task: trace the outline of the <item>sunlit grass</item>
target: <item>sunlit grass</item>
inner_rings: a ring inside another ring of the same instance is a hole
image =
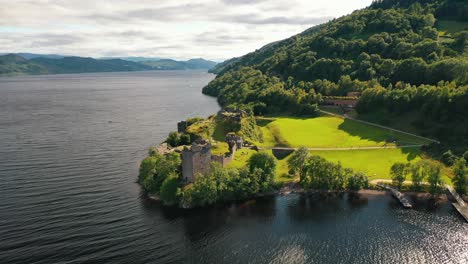
[[[304,118],[282,117],[263,119],[263,126],[261,126],[263,137],[263,141],[259,146],[284,146],[297,147],[302,146],[324,148],[362,147],[377,146],[382,146],[386,144],[386,140],[392,137],[398,140],[400,144],[424,144],[428,141],[411,136],[366,124],[352,120],[329,116],[322,116],[315,118]]]

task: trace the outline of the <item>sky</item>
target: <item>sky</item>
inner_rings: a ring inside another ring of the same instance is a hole
[[[126,0],[0,0],[0,53],[27,52],[34,53],[72,55],[90,57],[117,57],[136,56],[170,58],[176,59],[203,58],[219,61],[243,55],[269,43],[283,39],[299,33],[312,26],[326,22],[333,18],[342,16],[369,5],[372,0],[189,0]]]

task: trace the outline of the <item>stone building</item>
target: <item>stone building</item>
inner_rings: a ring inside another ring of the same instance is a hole
[[[323,97],[324,101],[323,103],[326,105],[338,106],[339,107],[346,108],[350,109],[355,107],[357,105],[359,98],[361,94],[360,92],[348,92],[346,96],[327,96]]]
[[[361,96],[361,92],[347,92],[347,97],[359,97]]]
[[[357,104],[358,100],[356,99],[329,99],[325,98],[324,100],[324,104],[328,105],[344,107],[349,108],[354,108]]]
[[[181,121],[177,123],[177,131],[180,133],[184,133],[186,130],[188,126],[188,122],[186,121]]]
[[[182,159],[182,179],[184,184],[193,183],[197,174],[206,174],[210,172],[210,164],[212,159],[211,150],[211,145],[208,141],[204,140],[198,140],[194,142],[190,147],[186,146],[184,148],[181,155]]]
[[[243,141],[242,137],[239,136],[233,133],[228,133],[226,136],[226,141],[232,150],[235,145],[236,149],[241,149],[243,146]]]

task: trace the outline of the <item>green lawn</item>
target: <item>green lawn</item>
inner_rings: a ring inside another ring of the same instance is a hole
[[[424,144],[428,141],[411,136],[391,131],[381,128],[357,122],[353,120],[330,116],[320,116],[322,117],[310,118],[278,117],[272,118],[259,118],[258,123],[262,130],[264,142],[258,144],[261,146],[284,146],[297,147],[302,146],[322,148],[362,147],[373,146],[382,146],[386,144],[385,140],[393,136],[403,145],[410,144]]]
[[[344,167],[351,168],[356,171],[360,171],[368,175],[369,179],[390,179],[389,170],[392,165],[397,162],[416,162],[421,160],[420,152],[419,148],[407,148],[403,149],[386,149],[364,150],[352,150],[344,151],[340,150],[334,151],[311,151],[311,155],[318,155],[332,162],[340,162]]]
[[[390,179],[389,171],[391,166],[397,162],[410,163],[414,163],[422,159],[420,148],[391,149],[356,150],[337,150],[315,151],[310,151],[310,155],[318,155],[332,162],[340,162],[346,168],[352,168],[353,170],[363,172],[368,176],[370,180],[377,179]],[[283,182],[298,180],[298,177],[293,178],[288,175],[288,168],[287,161],[290,156],[277,161],[276,177],[276,181]],[[248,149],[242,149],[237,152],[233,161],[227,167],[241,168],[246,167],[247,161],[255,151]],[[450,179],[447,175],[451,173],[449,169],[444,168],[443,173],[443,178],[446,183],[451,183]],[[270,153],[272,150],[263,150]]]
[[[250,157],[251,156],[256,152],[255,150],[247,149],[241,149],[237,151],[236,152],[236,153],[233,160],[227,165],[227,167],[238,168],[242,168],[247,166],[247,162]]]
[[[226,142],[222,142],[218,141],[219,142],[214,142],[213,141],[211,150],[212,154],[217,155],[224,155],[224,154],[229,152],[229,146]]]

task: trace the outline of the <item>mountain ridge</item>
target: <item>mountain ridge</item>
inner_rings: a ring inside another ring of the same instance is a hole
[[[160,59],[152,61],[136,61],[124,60],[119,58],[97,59],[89,57],[50,55],[44,55],[28,53],[13,53],[0,56],[0,76],[4,75],[24,75],[47,74],[74,73],[133,71],[164,70],[209,70],[218,63],[200,58],[184,61],[179,61],[168,59]],[[24,58],[21,54],[24,55],[29,58]]]

